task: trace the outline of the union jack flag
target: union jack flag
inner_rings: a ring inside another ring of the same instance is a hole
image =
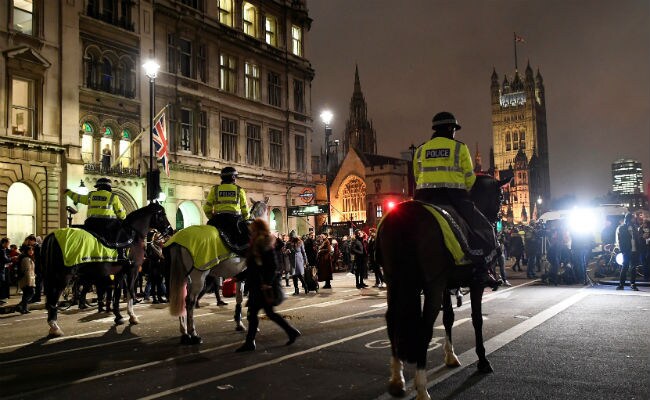
[[[154,144],[157,159],[162,160],[164,169],[167,176],[170,176],[169,164],[168,143],[166,136],[166,132],[165,113],[163,112],[160,117],[155,123],[153,129],[152,136]]]

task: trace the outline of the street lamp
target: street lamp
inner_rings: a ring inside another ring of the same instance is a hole
[[[325,137],[326,171],[326,183],[327,205],[328,209],[327,218],[327,222],[328,226],[331,226],[331,216],[330,193],[330,165],[329,161],[330,157],[330,147],[335,147],[339,145],[339,140],[334,140],[334,142],[330,142],[330,139],[332,132],[330,125],[333,115],[329,110],[324,110],[320,115],[321,119],[325,126]]]
[[[151,187],[159,185],[154,185],[151,181],[153,178],[154,154],[153,150],[154,146],[153,138],[154,122],[154,109],[155,105],[154,92],[155,81],[160,65],[155,60],[151,59],[146,62],[142,65],[145,71],[146,76],[149,78],[150,110],[149,116],[150,128],[149,157],[150,155],[149,165],[149,169],[147,177],[148,199],[151,202],[156,199],[156,195],[152,193]]]

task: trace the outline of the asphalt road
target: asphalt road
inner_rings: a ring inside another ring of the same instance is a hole
[[[245,335],[235,331],[232,319],[234,300],[227,307],[217,307],[213,296],[204,299],[196,323],[205,343],[198,346],[180,346],[177,320],[169,316],[165,305],[140,304],[135,307],[142,323],[134,326],[113,326],[112,315],[71,309],[58,317],[65,336],[59,339],[47,339],[46,311],[40,310],[27,315],[12,314],[0,315],[0,395],[2,399],[187,399],[390,399],[385,391],[389,373],[390,352],[384,322],[386,291],[374,289],[356,290],[351,275],[336,274],[332,289],[289,298],[277,310],[304,333],[293,346],[285,346],[286,336],[270,321],[262,319],[255,353],[234,353]],[[473,330],[471,324],[468,297],[463,306],[455,309],[454,347],[464,366],[451,370],[441,367],[444,336],[439,316],[429,354],[429,392],[434,399],[573,399],[650,399],[650,290],[642,287],[640,292],[615,291],[613,286],[585,287],[546,287],[534,281],[510,277],[514,287],[486,293],[483,307],[486,347],[495,372],[488,375],[476,374]],[[404,373],[410,385],[415,367],[409,366]]]

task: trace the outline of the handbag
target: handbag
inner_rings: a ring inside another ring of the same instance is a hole
[[[275,274],[275,275],[270,288],[262,289],[262,292],[266,303],[272,306],[278,306],[284,301],[286,296],[282,288],[281,283],[281,278],[280,274]]]

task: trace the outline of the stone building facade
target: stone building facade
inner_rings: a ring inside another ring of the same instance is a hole
[[[86,191],[102,176],[108,177],[128,212],[146,204],[145,173],[149,164],[149,81],[141,66],[152,57],[161,67],[155,80],[154,115],[164,109],[170,150],[170,176],[162,175],[163,202],[172,225],[178,228],[207,221],[201,207],[211,186],[219,182],[219,169],[230,164],[240,172],[239,183],[255,201],[269,197],[272,228],[283,231],[310,223],[286,219],[286,210],[303,187],[313,187],[310,161],[312,128],[310,93],[314,72],[306,56],[311,21],[304,1],[286,0],[145,1],[117,0],[113,1],[81,0],[19,2],[8,0],[8,13],[0,13],[0,47],[4,49],[0,63],[0,94],[6,101],[0,112],[0,120],[8,122],[0,127],[0,233],[13,232],[17,220],[28,227],[22,230],[43,234],[66,224],[64,188]],[[32,195],[28,207],[14,200],[26,194]],[[86,217],[83,205],[73,221],[79,223]]]

